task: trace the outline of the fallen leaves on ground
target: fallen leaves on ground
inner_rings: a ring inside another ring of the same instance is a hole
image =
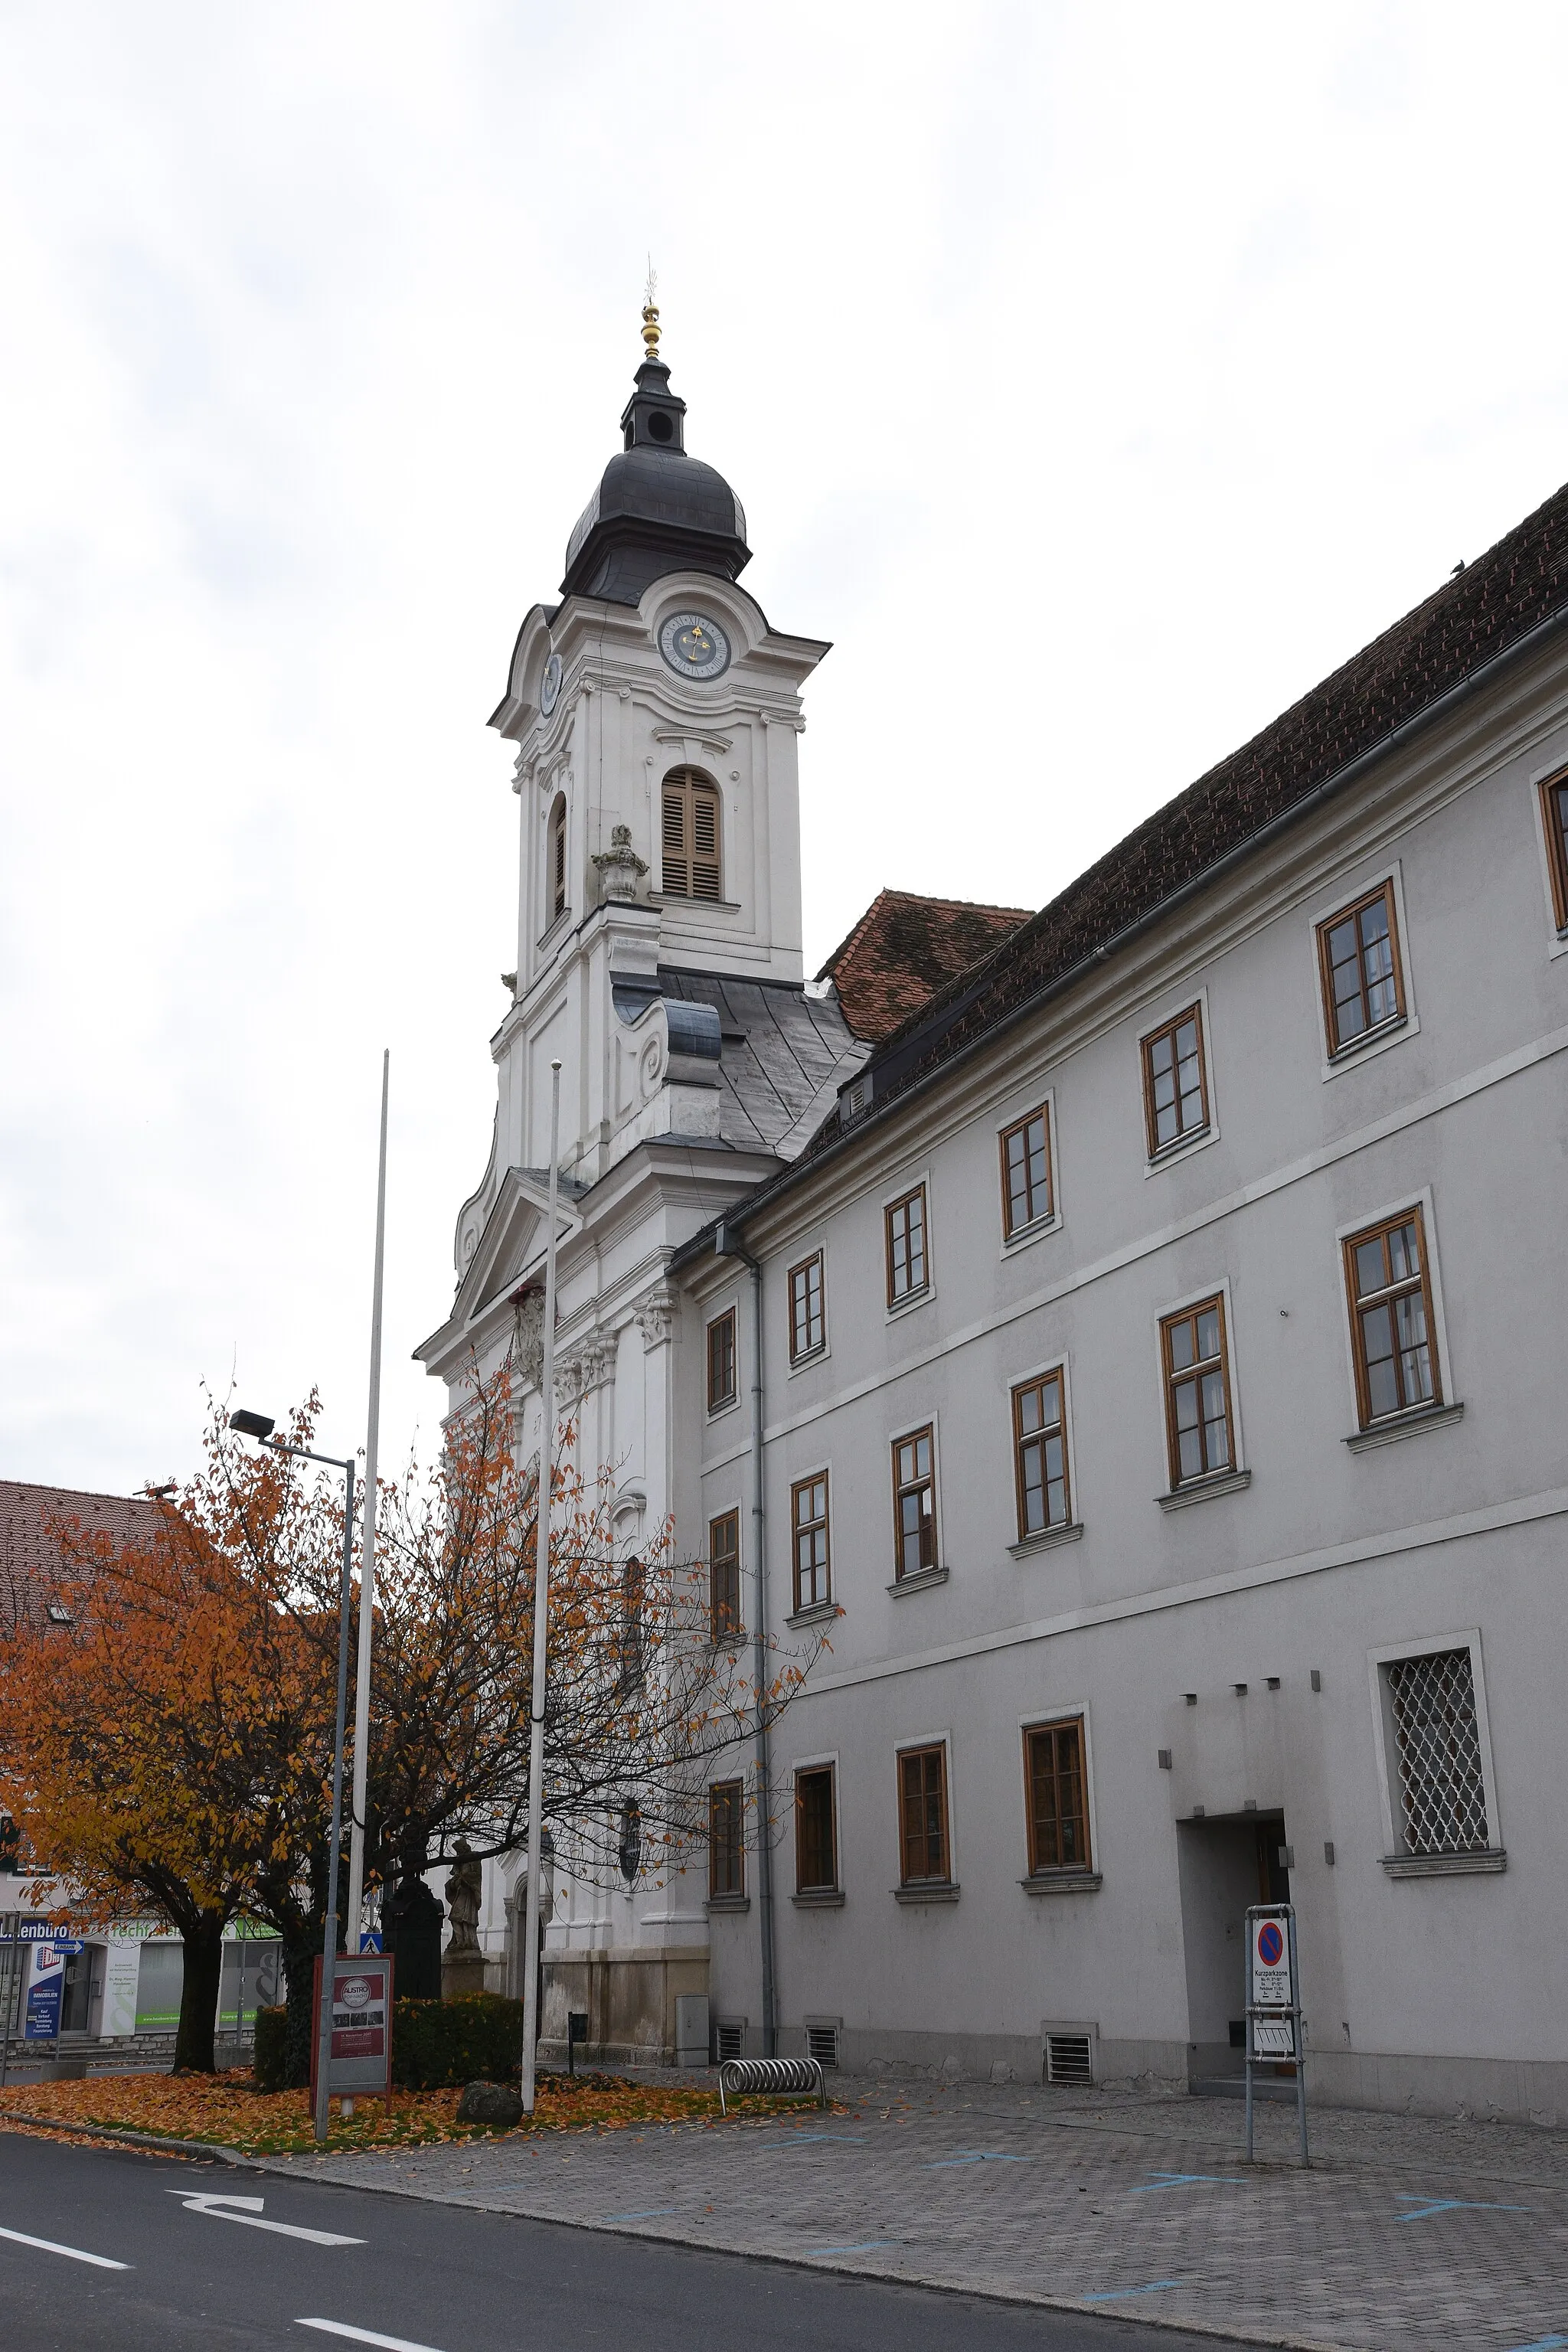
[[[248,2069],[215,2075],[129,2074],[12,2086],[0,2092],[0,2128],[14,2116],[37,2116],[72,2134],[110,2127],[216,2144],[253,2156],[315,2151],[309,2092],[258,2093]],[[516,2127],[516,2136],[565,2130],[616,2131],[637,2124],[716,2121],[719,2112],[718,2092],[700,2088],[641,2084],[613,2075],[545,2076],[539,2083],[535,2116]],[[345,2121],[333,2101],[328,2149],[338,2150],[489,2140],[506,2135],[457,2121],[459,2089],[395,2092],[388,2100],[357,2098],[353,2116]],[[752,2101],[747,2114],[795,2112],[786,2102]]]

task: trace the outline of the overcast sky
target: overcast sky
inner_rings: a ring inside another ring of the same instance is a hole
[[[384,1463],[434,1434],[441,1394],[408,1357],[450,1301],[452,1223],[487,1157],[501,970],[513,962],[515,803],[509,748],[486,730],[522,612],[557,591],[566,535],[616,443],[649,248],[690,447],[725,471],[747,507],[752,591],[776,626],[835,641],[808,690],[803,773],[808,969],[883,885],[1034,905],[1550,494],[1568,473],[1562,152],[1568,15],[1549,6],[1044,5],[539,5],[0,2],[0,1475],[121,1492],[194,1465],[206,1382],[274,1412],[319,1382],[325,1438],[354,1445],[363,1430],[378,1062],[393,1049]]]

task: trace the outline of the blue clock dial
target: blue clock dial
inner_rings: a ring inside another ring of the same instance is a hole
[[[665,620],[658,633],[659,650],[668,666],[679,676],[702,679],[717,677],[729,667],[731,652],[730,641],[723,628],[707,614],[689,611],[674,613]]]
[[[542,718],[550,718],[559,698],[563,677],[563,663],[559,653],[552,650],[548,658],[542,676],[540,693],[540,710]]]

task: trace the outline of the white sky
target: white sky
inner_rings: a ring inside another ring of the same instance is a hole
[[[0,2],[0,1475],[122,1491],[194,1464],[205,1380],[273,1412],[319,1381],[327,1439],[363,1433],[379,1050],[394,1052],[384,1464],[435,1432],[440,1393],[407,1359],[450,1300],[452,1222],[488,1151],[500,971],[514,961],[510,751],[485,729],[522,612],[556,591],[566,535],[617,440],[649,247],[690,446],[733,480],[751,522],[749,586],[776,625],[836,641],[810,689],[803,749],[806,948],[814,969],[881,885],[1034,904],[1553,491],[1568,470],[1562,149],[1568,16],[1548,6],[1043,5],[543,5]]]

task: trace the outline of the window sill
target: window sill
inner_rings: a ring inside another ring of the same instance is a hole
[[[1060,1230],[1063,1221],[1059,1213],[1054,1213],[1004,1235],[1002,1245],[1003,1256],[1008,1256]]]
[[[790,1898],[795,1906],[807,1908],[824,1908],[843,1907],[846,1898],[844,1891],[840,1889],[812,1889],[795,1892]]]
[[[829,1622],[842,1613],[837,1604],[830,1600],[797,1611],[786,1616],[784,1622],[792,1629],[805,1628]]]
[[[961,1887],[955,1881],[926,1884],[912,1884],[890,1890],[898,1902],[904,1905],[955,1904],[960,1898]]]
[[[558,935],[570,929],[572,920],[572,910],[569,907],[563,909],[553,918],[544,932],[536,940],[536,952],[542,952],[552,946]]]
[[[807,1371],[826,1360],[831,1352],[825,1342],[789,1360],[788,1377]]]
[[[1393,1038],[1410,1025],[1408,1013],[1403,1013],[1362,1033],[1352,1040],[1337,1047],[1328,1055],[1327,1066],[1331,1072],[1336,1070],[1353,1061],[1363,1051]]]
[[[706,1418],[710,1424],[739,1410],[741,1400],[738,1393],[707,1407]]]
[[[744,1914],[751,1908],[749,1896],[742,1895],[709,1896],[706,1901],[705,1908],[709,1914],[722,1913]]]
[[[1382,1856],[1384,1869],[1391,1878],[1403,1879],[1454,1875],[1493,1874],[1507,1870],[1507,1849],[1500,1848],[1424,1854],[1400,1854]]]
[[[945,1567],[939,1566],[928,1569],[897,1579],[887,1586],[888,1591],[896,1597],[945,1583],[951,1571]]]
[[[1037,1874],[1018,1883],[1030,1896],[1070,1895],[1098,1891],[1103,1884],[1102,1874],[1097,1871],[1061,1870]]]
[[[1205,1123],[1203,1127],[1190,1130],[1163,1145],[1148,1155],[1147,1166],[1152,1170],[1159,1168],[1201,1144],[1213,1139],[1214,1130],[1211,1124]]]
[[[1425,1430],[1455,1424],[1463,1418],[1465,1409],[1463,1402],[1449,1405],[1421,1408],[1375,1423],[1342,1441],[1352,1453],[1361,1453],[1419,1433]]]
[[[649,893],[646,903],[654,908],[676,912],[688,908],[731,914],[742,912],[742,903],[715,899],[692,898],[689,895],[661,891]]]
[[[1213,1475],[1201,1480],[1195,1480],[1155,1499],[1163,1511],[1169,1512],[1199,1503],[1211,1497],[1244,1490],[1250,1486],[1252,1474],[1248,1468]]]
[[[920,1290],[909,1293],[895,1301],[889,1301],[886,1307],[887,1319],[891,1320],[915,1310],[931,1302],[934,1297],[934,1286],[928,1284]]]
[[[1009,1556],[1015,1559],[1026,1559],[1039,1551],[1080,1539],[1084,1532],[1084,1524],[1079,1521],[1066,1523],[1038,1531],[1023,1538],[1007,1548]]]

